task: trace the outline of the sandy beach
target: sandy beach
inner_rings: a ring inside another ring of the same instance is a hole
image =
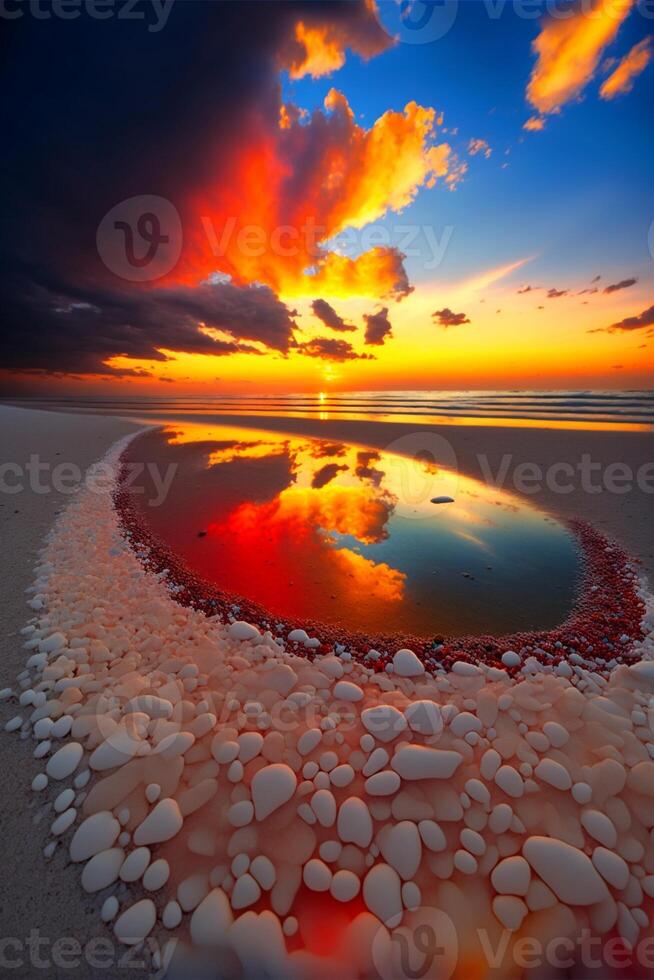
[[[1,794],[0,809],[3,832],[3,860],[5,872],[0,883],[0,913],[2,920],[2,936],[25,942],[33,928],[52,943],[60,937],[75,937],[84,941],[97,933],[96,915],[78,886],[77,873],[61,852],[48,866],[42,853],[46,842],[41,823],[43,816],[29,785],[40,768],[30,742],[4,738],[0,740],[0,770],[11,791]],[[0,519],[2,526],[3,560],[0,575],[3,611],[0,656],[0,687],[13,686],[18,673],[24,668],[26,653],[19,631],[25,625],[29,612],[25,590],[33,583],[36,556],[58,512],[69,502],[71,496],[52,491],[41,495],[26,488],[22,493],[0,495]],[[23,410],[4,406],[0,407],[1,457],[3,464],[10,461],[24,468],[33,453],[52,466],[62,461],[75,463],[82,470],[101,457],[115,440],[137,429],[137,425],[112,419]],[[34,968],[24,956],[8,947],[6,960],[23,959],[23,965],[11,969],[12,976],[34,977]],[[49,976],[92,976],[84,962],[78,969],[50,967]],[[1,704],[3,725],[14,712],[7,704]],[[143,969],[132,975],[143,976]]]
[[[29,784],[44,766],[32,757],[33,743],[13,736],[0,738],[0,764],[6,779],[14,779],[14,791],[2,797],[5,872],[2,885],[3,935],[25,939],[31,928],[49,938],[71,936],[84,944],[100,930],[97,907],[79,887],[79,867],[69,863],[66,848],[58,847],[53,858],[47,863],[42,854],[53,815],[51,805],[39,803]],[[443,426],[433,430],[452,444],[462,473],[483,479],[479,456],[484,452],[494,473],[505,453],[513,454],[512,467],[522,462],[536,463],[545,468],[562,461],[575,467],[583,453],[590,453],[595,463],[625,463],[636,471],[648,458],[652,444],[652,434],[540,430],[529,428]],[[27,658],[20,631],[29,617],[26,590],[33,583],[35,558],[55,517],[72,499],[68,494],[36,491],[26,483],[23,492],[3,495],[1,502],[5,558],[2,571],[3,621],[0,687],[12,687]],[[2,460],[24,467],[33,453],[51,467],[63,462],[75,463],[82,471],[102,456],[113,442],[139,429],[138,423],[106,417],[44,412],[2,407]],[[590,495],[581,486],[563,495],[545,486],[536,494],[524,494],[557,516],[583,518],[620,543],[650,574],[654,569],[654,532],[651,526],[651,496],[641,488],[621,497],[607,491]],[[383,449],[407,432],[407,426],[357,422],[320,422],[307,420],[233,419],[229,421],[355,442]],[[96,972],[83,960],[77,968],[53,968],[50,976],[96,976]],[[16,714],[16,707],[2,704],[2,723]],[[17,977],[34,975],[29,963],[13,972]],[[143,971],[125,967],[119,976],[143,976]],[[461,679],[461,696],[471,696],[469,682]],[[401,696],[415,697],[409,680]],[[7,484],[19,480],[17,469],[7,476]],[[504,488],[519,493],[508,475]],[[318,860],[313,871],[320,877],[324,864]],[[459,858],[463,873],[467,873],[466,858]],[[132,562],[134,557],[126,554],[118,560]],[[298,671],[298,657],[288,662]],[[238,646],[236,634],[226,642]]]

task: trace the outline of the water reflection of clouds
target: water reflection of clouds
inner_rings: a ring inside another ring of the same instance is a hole
[[[479,572],[485,584],[474,600],[487,604],[488,614],[479,609],[477,616],[495,615],[494,595],[503,602],[498,590],[507,586],[485,573],[490,555],[502,563],[508,556],[518,581],[522,575],[515,549],[524,532],[544,515],[497,489],[456,473],[457,485],[454,502],[440,508],[431,502],[452,474],[424,455],[413,458],[384,450],[297,435],[219,425],[190,423],[163,430],[171,445],[197,444],[198,456],[194,463],[216,478],[206,488],[204,524],[208,534],[192,554],[202,571],[237,593],[253,598],[269,609],[285,613],[360,623],[362,628],[433,625],[438,615],[456,617],[462,571]]]

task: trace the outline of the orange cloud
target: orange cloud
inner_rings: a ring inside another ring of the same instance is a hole
[[[370,295],[381,298],[393,296],[397,298],[405,296],[412,292],[403,264],[404,255],[394,248],[376,247],[353,259],[334,252],[327,253],[317,264],[313,273],[302,280],[295,291],[323,291],[334,297],[346,298],[355,295]]]
[[[527,89],[527,101],[541,114],[556,113],[564,104],[579,96],[594,75],[605,47],[613,41],[621,25],[634,6],[635,0],[597,0],[592,9],[580,8],[571,16],[548,19],[533,44],[533,49],[538,59],[530,78]]]
[[[523,129],[530,131],[540,131],[544,129],[545,125],[545,119],[541,116],[531,116],[523,125]]]
[[[410,292],[401,253],[390,247],[378,246],[356,257],[343,256],[329,247],[330,240],[346,229],[359,229],[409,205],[422,187],[431,187],[440,179],[453,188],[464,172],[447,143],[436,143],[436,110],[411,102],[401,111],[386,111],[368,130],[358,124],[345,96],[333,88],[325,98],[324,106],[308,117],[290,105],[272,127],[263,120],[253,121],[247,141],[234,156],[220,182],[191,201],[191,208],[203,233],[194,236],[175,273],[186,281],[205,277],[216,271],[227,273],[237,282],[263,282],[285,296],[402,296]]]
[[[486,141],[480,138],[470,138],[468,145],[468,153],[472,156],[483,154],[487,159],[492,155],[492,149]]]
[[[403,600],[406,577],[405,573],[395,569],[384,562],[377,563],[348,548],[340,548],[329,552],[329,557],[332,564],[337,567],[342,578],[350,577],[352,589],[361,594],[370,595],[378,599],[388,602],[394,602]]]
[[[610,100],[620,95],[628,93],[632,90],[635,78],[646,68],[652,58],[651,38],[647,37],[633,46],[603,83],[600,89],[600,98]]]
[[[328,23],[320,22],[320,7],[316,13],[317,21],[305,19],[296,23],[293,39],[285,46],[281,54],[281,63],[289,72],[290,77],[295,80],[308,76],[315,78],[327,76],[341,68],[345,62],[348,49],[358,54],[366,60],[381,53],[395,43],[379,23],[374,0],[367,0],[356,7],[343,8],[342,15],[333,16]]]
[[[296,25],[295,38],[303,50],[303,58],[290,65],[289,72],[292,79],[299,79],[309,75],[314,78],[330,74],[339,69],[345,62],[346,55],[338,40],[330,37],[329,27],[325,26],[310,28],[301,21]]]

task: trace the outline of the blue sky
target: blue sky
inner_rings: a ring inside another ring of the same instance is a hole
[[[654,182],[652,178],[654,128],[646,123],[654,105],[654,71],[650,65],[636,81],[632,92],[607,103],[596,96],[602,75],[591,81],[579,98],[568,103],[538,132],[525,132],[521,126],[534,111],[526,103],[525,90],[535,59],[531,44],[540,31],[540,20],[520,18],[509,3],[501,16],[493,20],[482,0],[461,0],[452,26],[443,38],[424,44],[401,43],[368,62],[353,54],[339,71],[326,78],[284,79],[284,97],[309,110],[319,106],[332,85],[346,93],[359,122],[368,128],[387,109],[400,110],[412,99],[443,112],[447,133],[442,136],[468,163],[468,174],[453,193],[441,186],[422,191],[402,215],[403,222],[431,223],[439,235],[445,226],[453,226],[452,237],[437,278],[461,278],[483,267],[509,263],[527,255],[534,257],[528,268],[514,273],[516,283],[539,277],[556,286],[582,284],[597,274],[652,277],[652,258],[648,249],[648,230],[654,215]],[[654,28],[654,24],[636,9],[627,19],[604,55],[620,57]],[[471,138],[484,139],[492,149],[491,157],[467,157],[466,147]],[[414,282],[434,276],[409,258],[406,265]],[[380,4],[381,19],[391,28],[396,25],[389,2]]]

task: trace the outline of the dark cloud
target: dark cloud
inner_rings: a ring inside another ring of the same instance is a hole
[[[607,286],[603,289],[603,293],[608,294],[631,287],[638,282],[637,278],[628,278]]]
[[[437,324],[445,328],[462,325],[471,322],[465,313],[455,313],[447,307],[441,310],[435,311],[432,316]]]
[[[223,355],[238,353],[262,353],[249,342],[257,342],[284,355],[294,343],[292,314],[268,287],[255,285],[241,287],[229,282],[202,285],[196,288],[182,286],[147,290],[141,289],[79,288],[73,293],[67,283],[36,283],[35,278],[27,276],[22,280],[14,280],[14,288],[5,309],[5,317],[14,327],[0,336],[0,356],[5,369],[131,375],[132,369],[110,369],[102,362],[116,355],[158,361],[168,359],[162,351]],[[228,334],[227,338],[213,339],[199,325]]]
[[[388,308],[384,307],[376,313],[368,314],[363,315],[366,327],[365,332],[365,343],[368,345],[383,345],[387,339],[392,338],[392,326],[388,318]]]
[[[594,294],[598,292],[598,291],[597,287],[593,287],[591,288],[586,288],[581,290],[576,294],[579,295]]]
[[[564,296],[568,294],[568,289],[560,290],[554,288],[550,288],[547,292],[547,298],[558,298]]]
[[[29,15],[3,23],[2,89],[17,96],[1,100],[0,129],[3,135],[3,229],[0,233],[0,305],[3,310],[2,366],[80,376],[89,373],[117,374],[102,362],[118,354],[162,360],[159,349],[226,354],[250,349],[249,341],[258,341],[283,353],[292,343],[291,313],[270,292],[199,289],[197,297],[183,286],[172,289],[163,279],[155,289],[126,283],[103,264],[96,248],[96,232],[103,217],[120,202],[141,195],[156,195],[171,201],[181,216],[185,244],[199,201],[210,203],[214,188],[225,186],[242,149],[252,145],[278,120],[281,101],[278,73],[280,65],[299,66],[303,57],[302,44],[293,46],[296,23],[329,24],[332,39],[368,57],[389,43],[366,0],[280,0],[275,3],[173,3],[165,29],[153,34],[144,22],[114,17],[100,22],[90,17],[38,19]],[[212,340],[197,329],[199,318],[227,332],[229,339]]]
[[[525,286],[517,290],[517,294],[523,294],[528,293],[532,291],[540,289],[542,287],[529,285],[525,285]]]
[[[338,315],[333,307],[323,299],[318,299],[313,301],[312,306],[313,313],[322,321],[325,326],[338,331],[355,331],[356,327],[347,323]]]
[[[595,283],[601,280],[602,278],[602,276],[601,275],[597,275],[591,280],[591,284]]]
[[[381,461],[381,456],[379,452],[374,450],[368,451],[364,451],[357,452],[357,464],[355,472],[360,479],[369,481],[376,486],[380,485],[385,475],[384,471],[374,467],[372,463]]]
[[[629,317],[613,324],[607,328],[602,329],[607,332],[629,331],[642,329],[654,325],[654,304],[637,316]],[[602,331],[592,331],[596,333]]]
[[[319,337],[298,345],[297,350],[307,356],[327,360],[340,362],[358,359],[374,359],[372,354],[358,354],[349,342],[338,338]]]
[[[330,483],[336,476],[339,472],[348,470],[348,466],[335,463],[329,463],[320,468],[314,475],[311,482],[312,488],[319,489]]]

